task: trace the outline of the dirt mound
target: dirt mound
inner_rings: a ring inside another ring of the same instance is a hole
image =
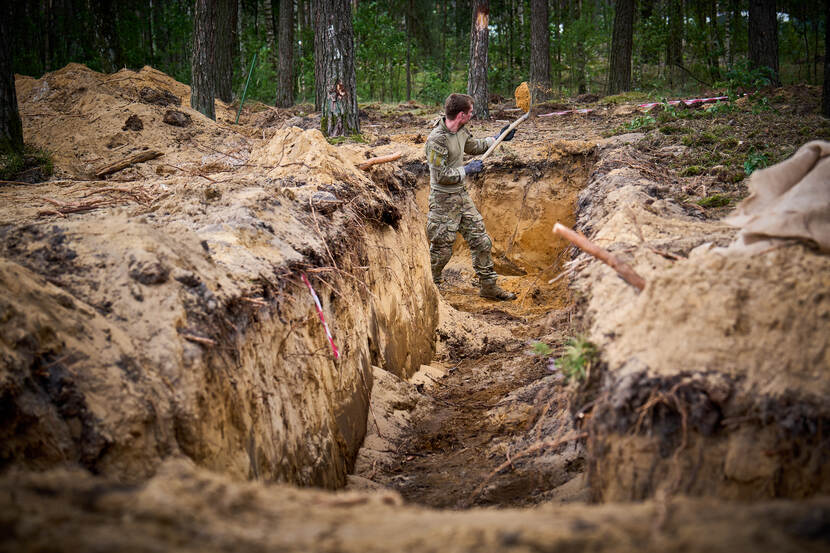
[[[587,297],[586,309],[593,338],[602,348],[607,371],[588,396],[595,398],[592,478],[597,496],[605,500],[642,499],[659,490],[735,498],[802,497],[828,491],[827,440],[819,430],[830,421],[830,410],[825,399],[830,391],[830,353],[826,338],[830,298],[827,293],[830,258],[800,246],[792,246],[754,256],[726,256],[710,251],[713,244],[728,245],[735,233],[717,222],[702,221],[668,197],[643,164],[621,163],[629,157],[625,145],[605,157],[580,199],[582,228],[600,244],[627,259],[649,284],[639,295],[609,268],[585,258],[587,266],[578,273],[577,286]]]
[[[80,64],[71,64],[59,70],[45,75],[39,80],[18,75],[16,85],[25,141],[52,153],[57,176],[69,178],[94,178],[99,169],[151,147],[165,154],[162,158],[144,165],[140,176],[148,177],[155,171],[177,172],[177,166],[198,164],[204,155],[214,155],[219,149],[226,152],[240,145],[242,138],[227,140],[227,130],[221,130],[221,122],[230,122],[235,114],[227,105],[217,100],[217,124],[189,107],[190,88],[148,66],[137,72],[125,69],[111,75],[98,73]],[[192,122],[183,126],[170,124],[170,114],[182,113],[179,119]],[[119,179],[139,177],[132,169],[118,175]]]

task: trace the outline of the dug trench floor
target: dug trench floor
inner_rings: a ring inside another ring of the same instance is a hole
[[[556,220],[572,226],[577,195],[590,169],[590,162],[582,156],[549,165],[492,169],[488,175],[470,184],[474,198],[485,216],[499,209],[500,215],[488,218],[488,231],[494,240],[494,261],[503,287],[518,294],[516,301],[498,302],[479,298],[468,250],[459,236],[440,289],[443,300],[437,337],[438,357],[408,381],[396,384],[409,390],[388,390],[388,375],[377,372],[365,445],[358,458],[351,486],[358,489],[375,484],[398,491],[407,502],[435,508],[461,509],[477,505],[501,506],[529,506],[545,501],[579,501],[588,499],[583,476],[583,448],[578,440],[566,440],[561,446],[536,452],[533,461],[499,466],[535,446],[568,436],[573,430],[570,397],[572,391],[546,358],[533,352],[533,345],[541,342],[559,352],[568,336],[575,334],[573,300],[564,279],[556,279],[567,259],[567,245],[550,232]],[[428,185],[424,180],[418,196],[423,207]],[[467,330],[474,337],[465,336],[457,336]]]

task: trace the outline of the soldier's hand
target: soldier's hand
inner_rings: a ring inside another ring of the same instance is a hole
[[[513,139],[515,134],[516,129],[512,129],[503,139],[503,141],[509,141]],[[500,135],[506,131],[509,127],[509,125],[505,125],[493,138],[498,139]]]
[[[480,160],[473,160],[465,165],[464,168],[466,175],[473,175],[479,173],[483,171],[483,162]]]

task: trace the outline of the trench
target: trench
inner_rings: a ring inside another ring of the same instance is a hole
[[[557,498],[564,501],[586,500],[583,476],[584,456],[581,445],[573,443],[516,464],[509,471],[493,474],[494,469],[513,454],[539,441],[558,439],[573,429],[567,392],[560,376],[553,374],[545,357],[532,354],[532,344],[539,341],[557,348],[572,331],[573,299],[565,279],[554,279],[563,269],[569,244],[551,232],[555,222],[574,225],[577,195],[587,182],[592,160],[584,156],[569,156],[552,163],[499,166],[467,185],[493,243],[493,257],[501,286],[518,294],[513,302],[496,302],[479,298],[468,248],[459,235],[443,275],[441,319],[436,333],[437,357],[408,381],[389,382],[389,376],[376,372],[371,411],[367,422],[367,437],[357,459],[351,483],[361,487],[381,486],[396,490],[408,502],[435,508],[461,509],[478,505],[527,506]],[[424,225],[429,191],[428,177],[419,178],[416,199]]]

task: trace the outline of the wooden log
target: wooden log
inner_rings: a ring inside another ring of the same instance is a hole
[[[553,228],[553,232],[565,238],[584,251],[610,266],[627,282],[639,290],[643,290],[647,282],[634,271],[632,267],[604,249],[590,241],[587,237],[557,222]]]
[[[362,163],[358,165],[358,168],[362,170],[366,170],[373,165],[385,163],[397,160],[402,156],[401,152],[397,151],[390,154],[369,159]]]
[[[163,155],[162,153],[154,150],[148,150],[134,155],[115,163],[109,165],[97,171],[96,176],[100,179],[108,175],[122,170],[132,165],[154,159]]]

